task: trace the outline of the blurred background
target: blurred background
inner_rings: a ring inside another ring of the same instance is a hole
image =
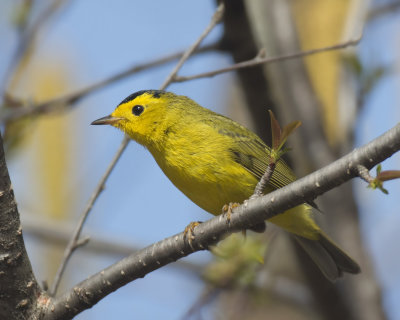
[[[122,141],[122,133],[110,127],[91,127],[90,122],[111,112],[122,99],[138,90],[159,88],[176,63],[176,59],[105,83],[66,103],[57,103],[45,113],[5,121],[9,115],[53,99],[67,96],[137,66],[184,51],[197,39],[209,22],[216,7],[216,1],[136,1],[120,0],[110,1],[38,0],[2,0],[0,4],[0,59],[1,128],[5,143],[7,162],[21,216],[26,245],[38,281],[50,284],[60,263],[65,246],[89,198]],[[226,2],[226,13],[222,21],[201,44],[206,50],[191,56],[178,75],[191,75],[220,68],[255,57],[262,47],[272,57],[332,45],[358,38],[363,30],[363,38],[356,47],[311,56],[304,59],[287,60],[197,80],[172,84],[166,89],[190,97],[205,107],[226,115],[253,129],[266,141],[270,140],[267,109],[272,109],[282,125],[300,119],[303,124],[288,143],[293,148],[287,159],[299,177],[312,172],[383,133],[399,122],[400,1],[318,0],[232,0]],[[323,196],[317,201],[324,215],[318,215],[325,230],[360,263],[363,273],[356,276],[346,276],[334,285],[327,282],[303,253],[281,232],[269,225],[264,236],[249,235],[245,242],[235,236],[220,249],[226,250],[216,258],[208,252],[198,253],[154,272],[120,289],[77,317],[83,319],[271,319],[400,319],[400,260],[398,227],[400,220],[398,199],[400,183],[396,181],[384,184],[390,195],[368,189],[363,181],[356,179]],[[205,220],[211,217],[192,203],[169,182],[145,148],[131,142],[111,175],[84,228],[83,235],[91,238],[88,244],[76,251],[67,267],[59,292],[63,292],[90,275],[101,270],[137,249],[182,231],[192,221]],[[396,155],[383,163],[383,170],[400,169],[400,156]],[[264,265],[256,261],[260,251],[264,256]]]

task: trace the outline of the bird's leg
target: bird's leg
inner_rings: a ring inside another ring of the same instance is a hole
[[[224,214],[226,215],[227,223],[229,223],[231,219],[232,211],[235,208],[240,206],[240,203],[234,203],[230,202],[232,203],[226,204],[224,205],[222,209],[222,214]]]
[[[184,232],[184,239],[187,239],[190,246],[191,246],[192,239],[193,241],[195,237],[194,230],[195,228],[203,222],[199,221],[194,221],[196,222],[192,222],[187,226],[185,227]]]

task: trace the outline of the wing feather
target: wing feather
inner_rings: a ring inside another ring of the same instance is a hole
[[[218,117],[208,124],[213,126],[218,132],[220,134],[228,136],[234,140],[234,142],[231,147],[230,151],[234,160],[241,165],[258,179],[259,181],[267,169],[269,162],[270,148],[254,133],[239,124],[224,116],[218,115]],[[280,188],[292,182],[296,179],[292,171],[283,160],[279,160],[270,181],[270,185],[274,188]],[[223,122],[223,125],[218,125],[215,120]]]

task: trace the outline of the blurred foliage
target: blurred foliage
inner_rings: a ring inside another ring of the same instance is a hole
[[[26,190],[35,190],[35,196],[30,200],[32,209],[35,213],[44,215],[51,218],[64,220],[75,208],[75,202],[78,197],[69,190],[70,181],[74,171],[76,157],[72,154],[73,145],[77,143],[77,133],[70,113],[61,113],[50,116],[28,118],[10,123],[6,126],[5,135],[9,151],[13,151],[14,157],[22,157],[29,162],[30,169],[25,184]],[[29,104],[36,104],[61,95],[71,89],[70,61],[61,52],[54,52],[38,58],[29,54],[24,56],[24,61],[17,68],[8,91],[8,103],[9,108],[24,107]],[[51,277],[55,272],[56,267],[61,255],[59,251],[51,251],[46,256],[49,262],[45,264],[49,269],[46,273]],[[19,101],[24,101],[24,106],[12,106],[12,99]]]
[[[303,50],[318,48],[338,43],[342,40],[350,9],[353,1],[345,0],[326,0],[322,1],[314,0],[298,0],[292,2],[293,6],[293,15],[296,25],[301,49]],[[313,87],[322,107],[321,113],[328,142],[332,145],[337,145],[340,141],[340,128],[338,104],[338,97],[340,78],[341,58],[342,52],[338,51],[333,51],[305,58],[306,67]]]
[[[36,83],[36,79],[31,79],[34,77],[29,75],[29,67],[32,56],[33,49],[27,51],[17,66],[12,76],[5,95],[4,107],[7,109],[23,108],[33,104],[35,100],[35,88],[30,88],[31,85]],[[4,145],[7,155],[13,155],[16,149],[23,146],[26,138],[29,138],[29,134],[33,119],[31,118],[27,118],[5,124],[4,135]],[[41,67],[45,68],[46,66],[44,61]],[[38,75],[40,75],[40,71],[38,69]],[[27,77],[31,77],[29,81]],[[19,92],[19,94],[15,94],[15,92]]]
[[[252,234],[245,237],[242,234],[238,233],[230,236],[211,249],[211,252],[215,255],[215,260],[207,266],[204,272],[204,279],[216,287],[224,288],[229,286],[230,288],[237,287],[248,286],[252,284],[256,277],[258,272],[264,261],[264,257],[267,247],[265,240],[258,236]]]
[[[358,104],[357,102],[359,108],[363,106],[365,100],[372,91],[383,77],[387,75],[389,71],[386,67],[382,66],[378,66],[374,67],[370,66],[364,66],[358,56],[354,54],[348,54],[343,56],[343,60],[345,64],[348,71],[352,72],[355,78],[357,85],[357,96]]]
[[[15,6],[15,10],[12,17],[12,21],[18,30],[23,30],[27,24],[32,7],[33,1],[31,0],[25,0],[20,3],[20,4]]]

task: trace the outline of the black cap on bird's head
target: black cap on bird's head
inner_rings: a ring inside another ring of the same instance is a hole
[[[138,91],[130,95],[118,104],[117,108],[122,105],[126,104],[136,99],[136,98],[145,94],[147,94],[156,99],[161,98],[161,96],[167,93],[167,92],[160,90],[156,90],[150,89],[152,90],[144,90]],[[103,117],[96,120],[91,123],[91,125],[113,125],[119,122],[120,121],[126,119],[123,117],[117,117],[110,115]]]
[[[183,106],[182,99],[188,99],[187,97],[179,96],[173,93],[157,90],[143,90],[134,93],[125,98],[115,109],[111,114],[96,120],[91,123],[93,125],[110,125],[119,129],[136,141],[148,147],[152,142],[161,140],[162,135],[156,134],[157,131],[162,131],[165,124],[164,120],[167,115],[175,114],[176,110],[173,106]]]
[[[154,98],[160,98],[164,93],[165,95],[166,91],[150,89],[151,90],[144,90],[138,91],[130,95],[123,100],[119,105],[126,103],[133,100],[138,97],[144,94],[149,94]]]

